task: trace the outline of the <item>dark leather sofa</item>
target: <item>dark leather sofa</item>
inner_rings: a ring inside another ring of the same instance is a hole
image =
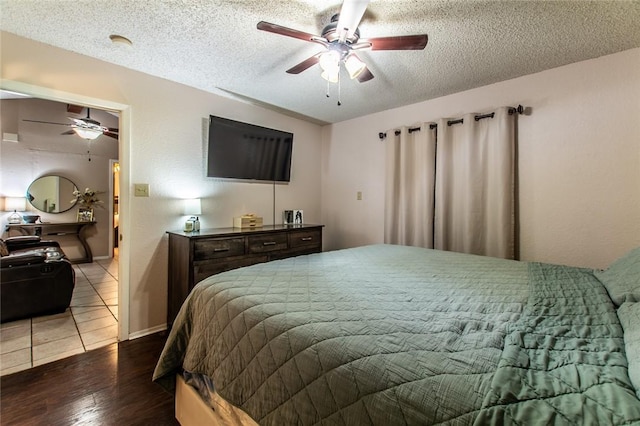
[[[73,267],[56,241],[46,241],[37,236],[25,236],[8,238],[0,241],[0,299],[0,323],[42,315],[54,314],[63,312],[69,307],[75,285],[75,273]]]

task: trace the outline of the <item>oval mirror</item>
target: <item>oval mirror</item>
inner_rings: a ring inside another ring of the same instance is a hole
[[[48,213],[61,213],[69,210],[75,206],[75,202],[71,203],[74,197],[73,193],[78,187],[71,181],[65,177],[51,175],[38,178],[33,181],[27,189],[26,198],[34,208],[40,211]]]

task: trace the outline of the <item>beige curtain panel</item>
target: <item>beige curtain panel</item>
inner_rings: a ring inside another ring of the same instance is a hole
[[[387,152],[385,212],[385,243],[411,245],[444,250],[512,259],[515,254],[515,116],[510,116],[508,107],[497,109],[492,118],[476,119],[478,114],[468,114],[454,124],[448,119],[440,119],[437,124],[437,133],[424,123],[419,130],[411,133],[404,127],[397,136],[393,130],[387,132]]]
[[[433,248],[433,225],[435,172],[436,136],[435,129],[430,129],[429,124],[425,123],[420,127],[420,131],[409,131],[409,127],[403,127],[398,133],[393,130],[386,133],[391,139],[387,141],[386,156],[385,239],[385,243]]]

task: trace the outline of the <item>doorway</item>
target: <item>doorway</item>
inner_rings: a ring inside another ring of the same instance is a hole
[[[75,105],[79,105],[114,112],[119,116],[118,181],[117,188],[118,200],[117,207],[118,215],[118,263],[117,267],[118,273],[118,341],[129,340],[129,243],[126,238],[122,239],[129,227],[130,220],[128,216],[129,197],[130,195],[128,169],[130,154],[129,136],[130,110],[129,105],[57,90],[8,80],[2,80],[2,89],[20,93],[36,98]],[[108,204],[113,208],[113,203]]]
[[[93,262],[89,263],[75,255],[77,244],[70,244],[64,233],[48,234],[50,239],[58,240],[70,258],[79,261],[74,266],[76,280],[69,309],[60,314],[35,317],[3,324],[3,334],[20,336],[19,345],[3,345],[3,364],[0,375],[8,374],[104,346],[128,338],[128,324],[120,324],[128,319],[128,306],[122,307],[119,301],[123,292],[121,282],[121,272],[120,252],[113,247],[118,241],[113,231],[120,223],[122,209],[120,205],[120,161],[109,157],[118,156],[122,149],[118,136],[99,135],[93,143],[72,132],[60,133],[60,126],[66,126],[67,117],[83,113],[91,108],[100,122],[119,127],[119,112],[101,110],[94,105],[81,105],[71,105],[58,99],[52,100],[35,94],[27,97],[3,100],[8,121],[16,127],[16,133],[25,137],[23,144],[7,150],[5,161],[21,164],[23,170],[6,170],[3,191],[15,187],[24,192],[25,181],[39,175],[49,175],[51,171],[72,177],[77,189],[82,192],[86,186],[104,194],[96,196],[99,201],[95,221],[88,230],[89,245],[93,237]],[[76,222],[74,208],[59,211],[38,205],[32,206],[40,212],[42,221],[55,223]],[[55,199],[55,206],[68,204],[72,196],[72,189],[67,189],[69,199]],[[35,125],[22,122],[42,117]],[[30,153],[26,162],[24,152]],[[72,111],[71,106],[79,111]]]

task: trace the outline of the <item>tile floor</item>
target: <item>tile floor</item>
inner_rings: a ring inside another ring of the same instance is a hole
[[[0,330],[0,375],[5,375],[54,361],[113,343],[117,341],[118,297],[118,258],[96,260],[90,264],[78,264],[73,266],[76,272],[76,282],[70,306],[64,313],[15,321],[2,324]]]

